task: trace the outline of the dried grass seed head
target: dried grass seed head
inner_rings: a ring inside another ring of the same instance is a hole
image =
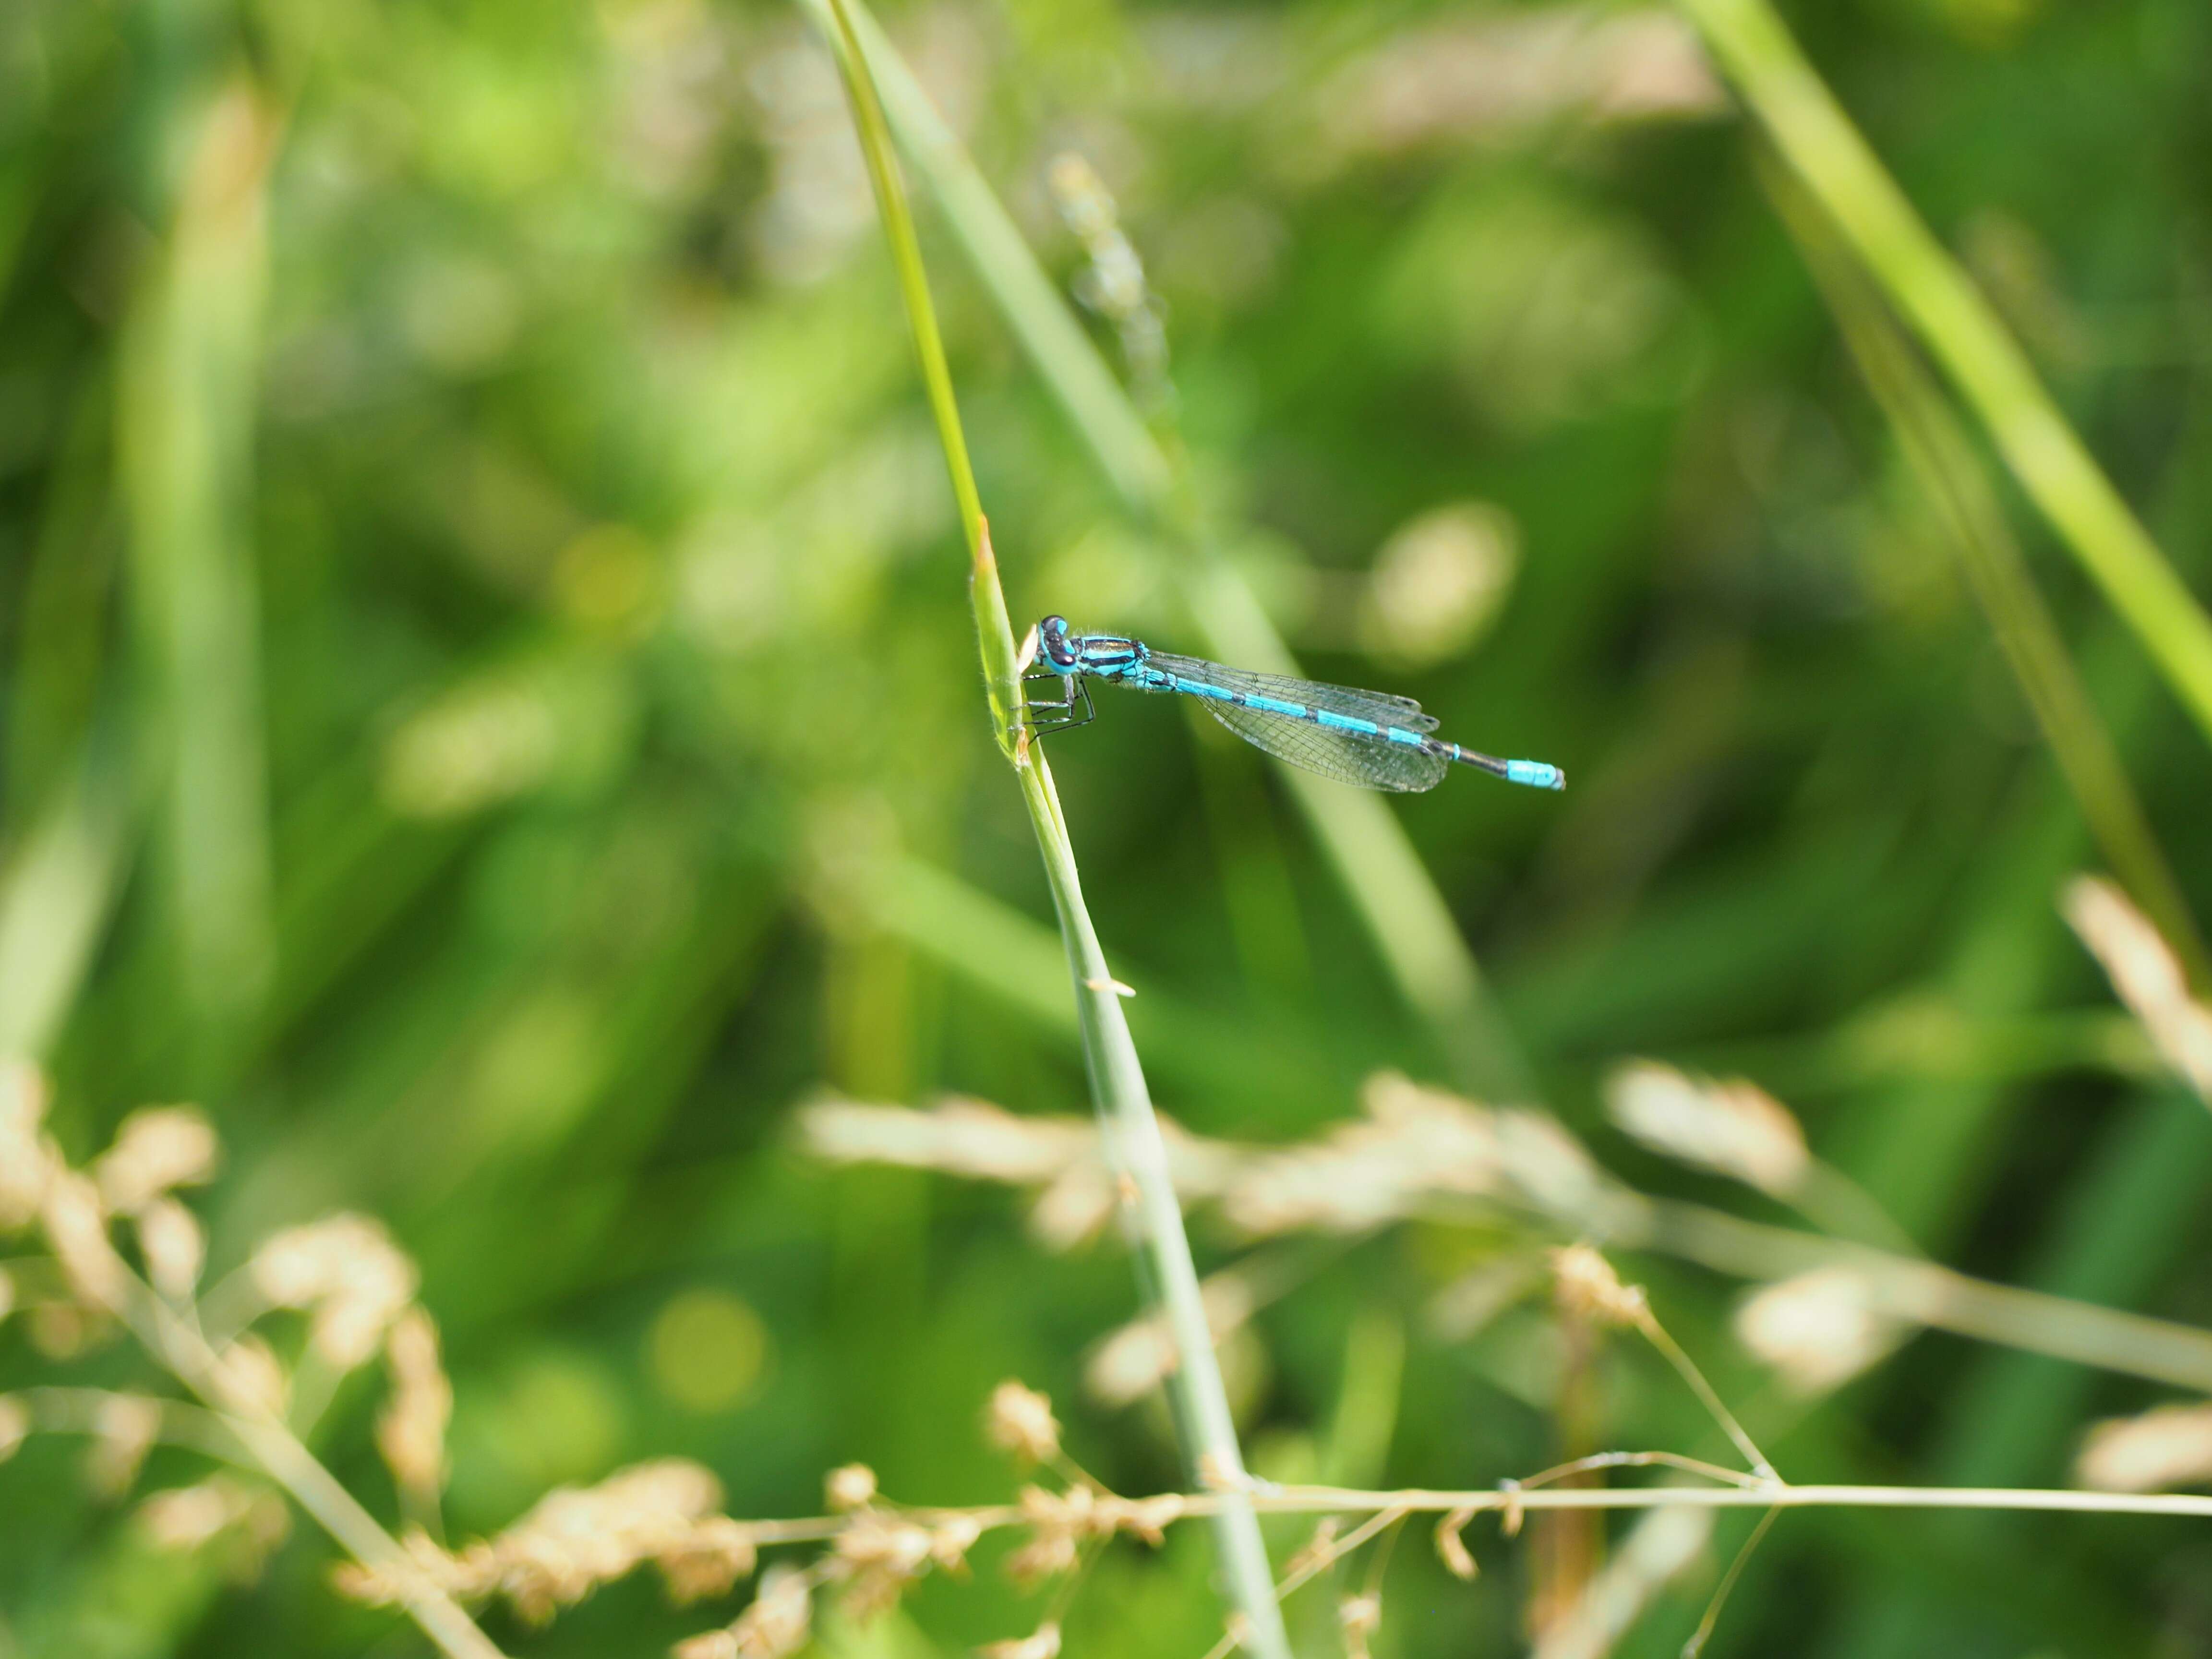
[[[1086,1484],[1078,1484],[1059,1493],[1035,1485],[1024,1487],[1017,1500],[1030,1536],[1006,1559],[1006,1572],[1018,1583],[1031,1584],[1075,1566],[1083,1544],[1127,1534],[1156,1547],[1164,1541],[1165,1528],[1187,1513],[1187,1499],[1174,1492],[1134,1500],[1103,1492]]]
[[[1170,1322],[1160,1313],[1145,1314],[1116,1328],[1099,1342],[1085,1362],[1085,1382],[1091,1396],[1103,1405],[1117,1407],[1131,1404],[1160,1385],[1180,1367],[1181,1358]],[[1246,1328],[1261,1301],[1250,1275],[1234,1266],[1210,1275],[1201,1283],[1201,1303],[1210,1333],[1218,1348]]]
[[[1504,1170],[1495,1113],[1387,1072],[1370,1079],[1362,1094],[1365,1115],[1302,1146],[1248,1156],[1223,1197],[1228,1218],[1248,1232],[1262,1235],[1302,1229],[1357,1232],[1406,1214],[1431,1194],[1492,1195],[1498,1192]]]
[[[786,1659],[804,1647],[809,1638],[811,1612],[811,1586],[805,1572],[788,1564],[778,1563],[763,1572],[757,1598],[727,1630],[734,1643],[730,1651],[734,1659]]]
[[[128,1271],[107,1235],[107,1215],[97,1186],[90,1177],[64,1168],[54,1170],[45,1187],[42,1218],[43,1231],[76,1297],[92,1307],[109,1310],[121,1302],[129,1281]]]
[[[46,1078],[39,1068],[25,1060],[0,1061],[0,1233],[24,1228],[40,1213],[46,1186],[59,1161],[41,1130],[50,1098]]]
[[[992,1444],[1030,1464],[1049,1462],[1059,1455],[1060,1427],[1053,1413],[1049,1398],[1012,1378],[1000,1383],[992,1395],[987,1412],[987,1432]]]
[[[257,1577],[268,1556],[289,1534],[289,1508],[277,1493],[220,1474],[198,1483],[153,1493],[139,1506],[136,1518],[156,1548],[178,1553],[195,1552],[222,1538],[233,1544],[227,1575],[237,1581]]]
[[[181,1202],[166,1194],[150,1200],[136,1213],[135,1224],[149,1278],[155,1288],[173,1303],[188,1302],[196,1291],[205,1261],[205,1237],[197,1219]]]
[[[1604,1324],[1640,1328],[1650,1317],[1645,1294],[1641,1287],[1624,1285],[1607,1260],[1591,1245],[1579,1243],[1554,1250],[1552,1255],[1556,1300],[1565,1312]]]
[[[1370,1652],[1369,1640],[1380,1621],[1381,1610],[1379,1596],[1371,1593],[1343,1598],[1338,1605],[1338,1621],[1346,1647],[1346,1659],[1367,1659]]]
[[[963,1576],[967,1566],[966,1557],[983,1532],[982,1522],[970,1516],[956,1515],[934,1524],[930,1533],[930,1556],[939,1570]]]
[[[986,1644],[975,1650],[980,1659],[1056,1659],[1061,1650],[1061,1633],[1058,1621],[1048,1621],[1030,1637]]]
[[[413,1299],[420,1280],[415,1264],[396,1246],[380,1223],[359,1214],[341,1213],[271,1236],[256,1252],[250,1264],[254,1283],[277,1306],[311,1310],[310,1341],[320,1356],[340,1370],[352,1370],[374,1355],[387,1329]]]
[[[825,1501],[831,1510],[842,1513],[860,1510],[872,1503],[879,1489],[875,1474],[868,1466],[856,1462],[831,1470],[824,1478]]]
[[[750,1575],[757,1561],[757,1546],[752,1531],[739,1522],[717,1514],[699,1521],[686,1535],[656,1550],[653,1559],[672,1601],[680,1605],[726,1595],[738,1581]]]
[[[2134,1417],[2105,1420],[2090,1430],[2075,1464],[2075,1478],[2083,1486],[2112,1492],[2149,1492],[2212,1483],[2212,1404],[2164,1406]]]
[[[412,1305],[391,1326],[385,1340],[386,1364],[393,1382],[392,1393],[376,1425],[376,1442],[385,1462],[403,1490],[433,1498],[444,1487],[446,1474],[445,1438],[453,1405],[452,1386],[441,1366],[435,1324],[426,1310]]]
[[[1864,1274],[1845,1266],[1820,1268],[1764,1288],[1751,1296],[1736,1311],[1735,1331],[1748,1350],[1776,1370],[1786,1384],[1803,1394],[1818,1394],[1834,1389],[1881,1359],[1896,1345],[1905,1328],[1880,1309],[1876,1288]]]
[[[1608,1111],[1616,1125],[1653,1151],[1746,1182],[1771,1194],[1786,1195],[1801,1185],[1812,1163],[1802,1129],[1793,1115],[1763,1091],[1744,1079],[1719,1082],[1692,1077],[1673,1067],[1642,1060],[1615,1068],[1605,1090]]]
[[[683,1459],[665,1459],[632,1467],[590,1488],[557,1488],[500,1535],[452,1555],[417,1532],[406,1539],[413,1571],[459,1597],[501,1595],[526,1621],[540,1622],[647,1561],[678,1562],[674,1577],[691,1572],[699,1550],[720,1547],[750,1562],[750,1538],[741,1549],[715,1522],[720,1487],[710,1471]],[[373,1569],[355,1566],[336,1575],[339,1589],[352,1598],[380,1605],[405,1601],[410,1588]]]
[[[110,1500],[120,1498],[134,1484],[148,1455],[158,1439],[163,1421],[163,1408],[158,1401],[141,1395],[116,1393],[103,1396],[94,1416],[94,1435],[87,1459],[87,1480],[96,1495]]]
[[[109,1150],[97,1159],[91,1169],[106,1207],[117,1214],[135,1214],[155,1200],[178,1188],[205,1183],[216,1170],[220,1146],[211,1125],[196,1107],[160,1106],[140,1109],[124,1120]]]
[[[2061,896],[2061,908],[2069,923],[2104,969],[2119,998],[2146,1029],[2160,1056],[2204,1099],[2212,1104],[2212,1010],[2192,999],[2179,960],[2155,927],[2113,884],[2095,877],[2080,877],[2069,883]]]
[[[1443,1517],[1436,1528],[1435,1543],[1438,1556],[1449,1572],[1463,1581],[1472,1581],[1479,1576],[1479,1566],[1464,1540],[1463,1531],[1476,1512],[1470,1507],[1462,1507],[1451,1511]]]
[[[1324,1516],[1319,1521],[1308,1540],[1285,1563],[1282,1575],[1288,1580],[1300,1581],[1328,1567],[1335,1559],[1336,1549],[1335,1541],[1341,1525],[1340,1516]]]
[[[808,1106],[799,1114],[801,1130],[811,1152],[832,1162],[890,1164],[1024,1185],[1048,1182],[1072,1164],[1098,1157],[1095,1126],[1073,1118],[1026,1118],[981,1101],[956,1097],[927,1110],[831,1101]]]
[[[840,1605],[855,1620],[867,1621],[887,1611],[933,1564],[933,1536],[927,1528],[876,1510],[863,1513],[835,1539],[829,1571],[843,1585]]]

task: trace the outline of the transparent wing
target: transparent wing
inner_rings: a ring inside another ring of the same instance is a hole
[[[1358,787],[1395,792],[1419,792],[1432,788],[1443,779],[1450,763],[1447,757],[1322,726],[1292,717],[1209,699],[1202,705],[1229,730],[1263,750],[1299,768]],[[1307,682],[1277,680],[1279,686],[1316,690]]]
[[[1148,665],[1178,677],[1234,690],[1290,702],[1421,732],[1435,730],[1438,718],[1424,713],[1417,701],[1391,695],[1237,669],[1200,659],[1152,651],[1146,659]]]

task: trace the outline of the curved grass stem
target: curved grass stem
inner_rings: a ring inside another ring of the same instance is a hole
[[[1157,438],[1033,254],[1022,234],[860,0],[843,0],[833,25],[828,0],[800,0],[828,32],[848,29],[866,62],[902,151],[926,182],[975,273],[1108,482],[1131,513],[1170,539],[1185,556],[1176,567],[1184,600],[1210,655],[1261,672],[1297,674],[1299,667],[1247,580],[1222,558],[1197,507],[1186,460]],[[1285,767],[1281,773],[1407,1005],[1424,1020],[1462,1086],[1490,1100],[1527,1097],[1532,1074],[1455,920],[1399,821],[1379,798]]]
[[[1018,654],[914,228],[872,74],[843,0],[828,0],[837,49],[967,538],[972,564],[970,597],[996,741],[1013,766],[1036,834],[1059,919],[1079,1012],[1086,1069],[1111,1164],[1125,1180],[1124,1218],[1138,1242],[1147,1289],[1173,1334],[1179,1360],[1168,1385],[1194,1481],[1224,1487],[1212,1517],[1230,1597],[1261,1659],[1289,1659],[1289,1649],[1256,1517],[1243,1492],[1246,1477],[1161,1133],[1113,975],[1085,906],[1066,826],[1042,750],[1021,740]]]

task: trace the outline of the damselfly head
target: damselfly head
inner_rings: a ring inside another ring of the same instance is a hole
[[[1071,638],[1066,619],[1053,614],[1045,617],[1038,623],[1036,632],[1039,653],[1049,667],[1062,673],[1073,672],[1080,664],[1080,653]]]

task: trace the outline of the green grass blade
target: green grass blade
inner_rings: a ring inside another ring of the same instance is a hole
[[[2024,489],[2130,626],[2207,735],[2212,737],[2212,622],[2065,421],[2019,346],[1918,216],[1765,0],[1682,0],[1682,5],[1782,155],[1834,222],[1869,273],[1989,428],[1996,447]]]
[[[1210,654],[1259,671],[1297,674],[1298,665],[1245,580],[1218,559],[1193,507],[1186,475],[1159,444],[1032,252],[1018,228],[865,7],[844,7],[904,155],[927,181],[975,270],[1106,477],[1130,509],[1178,541],[1188,556],[1179,567],[1186,601]],[[1280,769],[1408,1004],[1425,1019],[1463,1085],[1490,1098],[1526,1096],[1533,1085],[1526,1060],[1492,1000],[1481,969],[1401,823],[1383,801],[1285,767]],[[827,20],[829,0],[800,0],[818,20]]]
[[[1990,626],[2069,788],[2112,869],[2185,958],[2191,978],[2201,987],[2212,981],[2212,963],[2181,889],[2022,555],[1974,447],[1879,299],[1854,269],[1816,205],[1793,175],[1771,167],[1769,191],[1815,277],[1864,377]]]
[[[1086,1068],[1109,1156],[1136,1188],[1127,1220],[1141,1243],[1150,1288],[1174,1332],[1180,1359],[1169,1386],[1194,1481],[1211,1477],[1241,1485],[1244,1468],[1157,1117],[1105,956],[1085,904],[1066,828],[1042,752],[1019,739],[1017,651],[972,472],[918,246],[871,74],[841,0],[830,0],[839,55],[957,500],[972,560],[971,599],[997,741],[1012,762],[1035,829],[1061,927],[1082,1029]],[[1213,1525],[1231,1600],[1249,1630],[1248,1646],[1262,1659],[1289,1659],[1288,1645],[1258,1521],[1248,1504],[1226,1504]]]
[[[118,416],[124,480],[131,523],[131,602],[147,680],[141,721],[167,796],[167,854],[182,958],[179,983],[205,1018],[232,1025],[257,1008],[273,973],[274,942],[256,577],[248,550],[252,429],[258,406],[266,258],[265,186],[277,123],[243,82],[216,95],[196,125],[192,158],[170,243],[138,301],[125,344]]]
[[[76,773],[51,792],[51,799],[0,876],[0,1054],[40,1059],[49,1055],[76,997],[122,882],[131,842],[131,802],[127,766],[97,741],[87,741]]]

